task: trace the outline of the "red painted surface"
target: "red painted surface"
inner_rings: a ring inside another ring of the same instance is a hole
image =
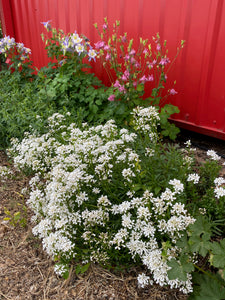
[[[169,82],[177,81],[176,89],[179,93],[169,99],[171,103],[178,106],[181,112],[173,117],[179,126],[199,132],[225,139],[225,27],[225,5],[223,0],[118,0],[27,0],[0,0],[0,15],[4,33],[8,35],[13,35],[18,42],[23,42],[25,46],[32,49],[32,59],[38,68],[48,63],[40,35],[44,30],[41,22],[51,20],[53,27],[60,28],[67,32],[74,32],[83,33],[90,39],[92,43],[97,42],[99,38],[93,25],[96,21],[99,25],[103,24],[103,18],[107,16],[110,24],[117,20],[121,20],[121,34],[128,31],[128,36],[137,40],[141,37],[150,39],[156,32],[160,33],[161,38],[168,40],[169,56],[173,57],[180,40],[186,40],[186,45],[169,74]],[[95,70],[99,78],[105,76],[99,65]]]

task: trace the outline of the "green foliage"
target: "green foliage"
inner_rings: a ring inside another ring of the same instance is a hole
[[[75,271],[76,275],[83,274],[89,269],[90,265],[90,263],[86,263],[88,264],[81,265],[77,264],[79,265],[76,265]]]
[[[193,275],[194,289],[194,291],[192,295],[187,299],[192,300],[221,300],[225,299],[225,282],[218,276],[213,276],[215,277],[210,276],[207,274],[197,274],[197,273]]]
[[[24,135],[24,131],[29,131],[31,125],[36,130],[43,132],[45,125],[45,121],[56,109],[55,104],[47,101],[38,94],[38,89],[35,82],[32,82],[21,80],[21,73],[15,72],[11,75],[9,71],[2,71],[0,75],[0,145],[1,147],[5,147],[10,144],[10,140],[12,137],[21,139]]]
[[[213,242],[211,245],[211,249],[212,251],[210,255],[210,263],[217,268],[224,269],[225,269],[225,238],[218,243],[219,242]]]
[[[177,259],[172,259],[168,262],[168,266],[171,268],[168,272],[168,276],[170,280],[176,279],[178,278],[179,280],[186,281],[187,279],[187,274],[192,272],[194,271],[194,267],[192,263],[190,261],[188,255],[184,255],[180,256],[180,261],[175,260]]]
[[[168,272],[169,279],[174,279],[187,280],[187,274],[196,270],[193,274],[194,292],[188,299],[223,299],[225,292],[225,283],[224,279],[225,263],[225,239],[212,242],[213,235],[215,224],[205,216],[199,215],[196,219],[195,223],[189,226],[187,233],[181,238],[177,245],[182,250],[178,261],[173,259],[168,262],[168,266],[172,268]],[[190,259],[195,254],[204,258],[205,263],[200,265]],[[211,267],[209,268],[209,263]]]

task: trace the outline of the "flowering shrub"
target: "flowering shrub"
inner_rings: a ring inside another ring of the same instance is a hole
[[[15,42],[15,39],[9,36],[6,36],[0,39],[0,54],[4,55],[6,59],[6,63],[9,65],[9,69],[13,71],[19,71],[20,74],[27,79],[28,78],[32,78],[32,74],[34,71],[34,67],[32,66],[32,62],[30,58],[31,53],[31,49],[25,47],[23,43],[19,43]]]
[[[78,67],[79,71],[82,67],[84,57],[88,57],[89,61],[93,59],[94,61],[97,54],[97,52],[91,45],[89,41],[86,37],[75,32],[66,34],[61,30],[57,30],[56,28],[52,28],[50,21],[46,21],[48,22],[43,22],[44,26],[48,33],[50,32],[51,36],[42,34],[42,40],[45,42],[47,51],[48,51],[48,56],[53,59],[56,58],[56,64],[62,65],[68,61],[68,60],[72,60],[76,63],[76,67],[74,71],[75,73]]]
[[[46,35],[42,34],[42,38],[45,43],[48,55],[51,59],[51,63],[50,63],[39,71],[38,75],[41,80],[41,86],[40,93],[47,101],[54,102],[57,108],[57,111],[63,108],[71,112],[73,116],[79,117],[81,121],[96,122],[101,122],[107,119],[107,114],[105,114],[104,110],[108,92],[106,87],[101,82],[93,73],[87,72],[87,69],[91,67],[89,62],[96,59],[97,52],[86,37],[75,32],[66,34],[63,31],[52,28],[50,22],[44,22],[44,27],[48,30]]]
[[[177,94],[174,88],[170,88],[168,91],[163,93],[164,85],[167,80],[170,62],[168,55],[168,51],[166,48],[166,40],[163,44],[158,33],[153,39],[154,44],[153,46],[146,40],[140,39],[137,49],[135,49],[133,39],[128,40],[127,33],[119,36],[119,29],[120,23],[118,20],[113,26],[113,32],[111,36],[107,19],[106,17],[102,32],[95,23],[95,26],[101,38],[94,46],[98,49],[100,58],[112,84],[111,93],[107,100],[114,103],[110,106],[114,108],[115,117],[121,122],[128,119],[132,109],[138,105],[144,106],[155,105],[162,105],[168,96]],[[177,108],[171,105],[167,105],[166,110],[161,110],[162,120],[161,125],[163,129],[168,128],[162,132],[166,136],[175,137],[177,133],[177,129],[166,121],[171,114],[179,112]],[[150,96],[145,94],[145,86],[150,84],[152,91]],[[184,45],[184,41],[181,41],[181,46],[177,48],[177,53],[173,61],[175,60]],[[143,95],[146,101],[143,101]],[[171,132],[167,129],[170,128]]]
[[[90,127],[84,123],[80,129],[76,124],[65,125],[67,117],[56,113],[49,120],[48,132],[43,135],[27,134],[21,143],[17,140],[13,140],[10,153],[14,155],[15,166],[33,173],[33,177],[30,181],[30,197],[27,203],[34,212],[33,221],[35,225],[32,232],[41,238],[46,251],[57,262],[55,270],[58,274],[67,277],[70,263],[75,261],[83,264],[86,270],[91,263],[100,263],[108,268],[117,265],[124,266],[133,264],[145,266],[147,271],[139,274],[138,281],[140,288],[155,282],[161,285],[168,285],[172,288],[178,288],[185,293],[192,293],[192,274],[196,266],[197,254],[205,256],[215,245],[209,241],[214,224],[209,221],[206,214],[202,216],[203,209],[201,201],[202,196],[207,194],[208,189],[203,177],[195,172],[196,166],[192,155],[193,150],[188,142],[185,150],[179,150],[176,146],[160,145],[156,130],[159,120],[159,114],[154,107],[145,108],[137,107],[133,112],[132,121],[135,131],[118,128],[112,119],[103,125]],[[215,196],[224,204],[224,183],[220,177],[215,177],[214,182]],[[210,157],[207,168],[213,167],[214,160]],[[194,189],[201,182],[201,193]],[[223,190],[219,194],[216,189],[219,185]]]

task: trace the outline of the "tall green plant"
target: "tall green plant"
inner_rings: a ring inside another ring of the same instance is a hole
[[[145,106],[153,105],[158,107],[163,105],[166,98],[177,93],[173,87],[163,93],[164,85],[167,80],[167,76],[169,68],[170,60],[168,56],[168,51],[166,47],[166,40],[162,43],[158,33],[153,39],[153,46],[146,40],[140,38],[139,43],[137,48],[134,47],[134,40],[127,37],[127,33],[119,36],[119,29],[120,23],[118,20],[113,26],[113,30],[111,35],[107,19],[106,17],[102,32],[96,23],[95,26],[101,38],[95,45],[99,52],[99,56],[112,84],[111,90],[111,94],[108,99],[111,103],[109,109],[113,110],[114,116],[118,122],[123,123],[128,121],[131,110],[138,105]],[[172,105],[168,104],[160,110],[160,120],[163,135],[174,139],[179,130],[173,125],[168,122],[168,118],[173,114],[179,112],[178,108]],[[184,45],[184,41],[181,41],[181,46],[177,49],[177,53],[173,61],[175,60]],[[151,86],[151,95],[146,95],[145,91],[146,85]],[[145,100],[143,102],[143,96]]]

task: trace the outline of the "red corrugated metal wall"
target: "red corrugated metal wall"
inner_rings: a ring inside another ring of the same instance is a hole
[[[10,0],[0,0],[1,19],[4,33],[14,35],[16,41],[21,42],[32,49],[34,64],[39,67],[47,63],[47,58],[44,52],[44,46],[40,37],[43,27],[40,22],[51,20],[54,27],[60,28],[67,32],[77,31],[84,34],[93,42],[98,41],[98,35],[93,25],[96,21],[99,25],[103,24],[103,18],[107,16],[110,24],[120,19],[122,32],[128,32],[128,36],[137,40],[141,37],[150,39],[156,32],[160,33],[161,38],[168,41],[169,54],[173,56],[181,39],[186,40],[186,45],[169,75],[171,81],[177,80],[176,90],[180,93],[170,99],[172,103],[178,106],[181,111],[179,115],[173,116],[179,126],[220,138],[225,139],[225,34],[225,6],[223,0],[113,0]],[[94,71],[101,77],[103,73],[97,66]]]

